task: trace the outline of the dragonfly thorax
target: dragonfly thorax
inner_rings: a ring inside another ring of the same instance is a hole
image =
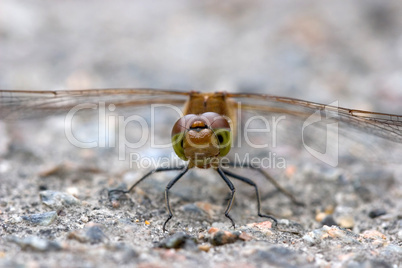
[[[202,168],[208,168],[211,166],[218,165],[221,157],[226,155],[229,151],[232,143],[232,137],[229,122],[222,116],[216,113],[209,112],[200,115],[190,114],[179,119],[175,124],[172,130],[172,139],[173,147],[177,155],[182,159],[190,162],[190,166],[194,166]]]

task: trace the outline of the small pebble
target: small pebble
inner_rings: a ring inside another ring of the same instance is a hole
[[[353,216],[349,215],[345,216],[343,216],[338,218],[339,226],[344,228],[351,229],[354,227],[355,223]]]
[[[198,247],[201,251],[208,252],[211,248],[212,247],[208,244],[201,244],[203,245],[199,245]]]
[[[32,224],[43,226],[47,226],[51,224],[57,217],[57,213],[56,211],[52,211],[50,212],[42,213],[38,214],[34,214],[26,216],[22,216],[21,218],[26,221]]]
[[[311,246],[316,245],[321,243],[322,231],[321,229],[317,229],[308,233],[301,238],[305,241],[305,242]]]
[[[88,226],[83,229],[73,231],[69,233],[67,237],[70,239],[74,239],[82,243],[87,243],[96,244],[102,242],[107,238],[106,236],[99,225],[94,225],[92,226]]]
[[[222,230],[213,227],[208,230],[208,233],[211,235],[209,240],[212,245],[218,246],[226,244],[233,243],[238,240],[241,233],[236,231],[237,232],[231,232]]]
[[[255,223],[251,223],[247,224],[247,227],[253,228],[258,230],[259,231],[263,233],[267,236],[271,236],[273,234],[272,229],[272,222],[268,221],[263,221],[265,222]]]
[[[239,235],[239,239],[243,240],[244,241],[249,241],[253,239],[254,238],[245,232],[243,232]]]
[[[321,222],[322,224],[322,222],[327,215],[326,213],[322,212],[318,212],[315,217],[315,219],[317,222]]]
[[[387,237],[382,233],[376,230],[365,230],[361,235],[362,238],[370,240],[371,244],[378,246],[384,246],[387,241]]]
[[[199,233],[198,236],[199,241],[200,240],[204,240],[205,236],[205,233]]]
[[[79,189],[76,187],[68,187],[66,190],[67,193],[75,197],[79,195]]]
[[[86,216],[81,216],[80,220],[84,223],[87,223],[89,220],[90,219]]]
[[[375,210],[371,210],[368,215],[369,217],[373,219],[386,214],[387,213],[386,210],[382,209],[373,209]]]
[[[80,200],[73,196],[69,194],[61,192],[49,190],[45,190],[47,191],[41,191],[40,194],[40,198],[42,202],[43,203],[49,207],[54,209],[58,209],[71,206],[78,205],[80,204]]]
[[[264,230],[272,229],[272,222],[270,221],[263,221],[265,222],[254,223],[250,223],[246,225],[249,227],[255,228],[255,227],[259,229]]]
[[[401,240],[402,240],[402,230],[399,230],[397,234],[398,239]]]
[[[197,243],[196,239],[183,232],[178,232],[164,239],[159,243],[159,247],[168,249],[175,248],[173,249],[184,248],[196,248],[196,243]]]
[[[336,221],[335,220],[332,215],[329,215],[325,216],[323,220],[321,222],[322,225],[331,226],[338,225]]]
[[[212,234],[218,231],[219,231],[219,229],[215,227],[211,227],[208,231],[209,234]]]
[[[121,204],[120,203],[118,200],[112,200],[111,203],[112,203],[112,207],[115,208],[119,208]]]
[[[12,236],[7,239],[11,242],[15,243],[20,246],[23,250],[29,249],[39,251],[62,250],[62,246],[58,243],[54,241],[50,241],[36,236],[32,236],[24,238],[14,237],[16,236]]]
[[[330,215],[328,214],[333,214],[335,209],[334,205],[327,205],[325,208],[325,214]]]
[[[22,217],[16,215],[12,215],[10,219],[9,218],[9,223],[15,224],[18,223],[22,222],[23,218],[22,220]]]
[[[352,232],[342,228],[335,226],[330,227],[325,225],[322,228],[313,230],[314,231],[309,232],[303,236],[303,240],[310,245],[315,245],[319,244],[325,240],[326,239],[330,238],[335,239],[339,239],[341,242],[349,244],[359,243],[358,239],[358,235]]]

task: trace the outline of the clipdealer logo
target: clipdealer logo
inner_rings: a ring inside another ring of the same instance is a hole
[[[304,148],[313,156],[323,162],[335,168],[338,164],[339,152],[339,125],[338,120],[339,116],[338,111],[338,100],[326,106],[325,110],[318,110],[308,117],[304,122],[302,128],[302,139]],[[321,152],[314,148],[310,146],[308,146],[305,140],[305,132],[308,127],[323,123],[323,121],[326,125],[326,132],[325,149]],[[325,121],[329,121],[328,123]]]
[[[183,112],[176,106],[168,104],[151,104],[150,120],[149,124],[145,118],[135,114],[127,117],[113,113],[117,107],[113,104],[109,104],[106,108],[105,102],[99,102],[98,104],[92,103],[85,103],[77,105],[68,112],[65,118],[65,133],[66,137],[71,144],[79,148],[87,149],[92,148],[111,148],[118,147],[119,160],[126,160],[126,148],[137,149],[142,148],[150,139],[150,147],[158,149],[172,147],[171,142],[163,144],[156,144],[155,137],[156,137],[155,120],[158,116],[164,116],[159,114],[157,109],[162,107],[171,109],[177,114],[179,118],[183,116]],[[334,167],[338,165],[338,102],[336,101],[326,106],[325,110],[317,110],[304,121],[301,132],[303,145],[306,150],[314,157],[327,164]],[[266,118],[260,115],[251,116],[243,125],[239,120],[237,127],[238,136],[234,141],[233,146],[241,147],[243,140],[249,146],[256,149],[263,148],[277,147],[277,136],[278,126],[282,120],[286,120],[286,116],[282,115],[278,117],[272,116],[272,123]],[[83,141],[76,138],[73,133],[73,120],[78,112],[87,109],[98,111],[98,135],[97,140],[87,141]],[[306,130],[317,125],[321,126],[326,123],[326,138],[324,150],[318,150],[307,144],[305,137]],[[138,132],[142,134],[139,140],[135,142],[130,142],[125,135],[128,124],[135,122],[138,126]],[[259,144],[255,143],[249,139],[249,135],[253,133],[260,133],[260,135],[271,135],[272,141],[268,143]],[[261,128],[253,128],[253,122],[257,122],[264,127]],[[241,118],[239,109],[237,113],[240,121]],[[242,107],[239,103],[238,107]]]

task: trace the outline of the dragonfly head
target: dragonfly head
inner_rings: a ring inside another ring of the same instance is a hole
[[[172,130],[172,141],[175,152],[181,159],[192,162],[196,167],[209,167],[213,161],[217,161],[221,157],[225,156],[230,150],[232,142],[232,138],[230,126],[228,120],[221,115],[212,112],[208,112],[200,115],[190,114],[179,119],[175,124]]]

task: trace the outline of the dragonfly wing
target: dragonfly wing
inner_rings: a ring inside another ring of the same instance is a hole
[[[402,115],[397,115],[357,110],[322,104],[296,99],[276,96],[252,94],[228,94],[232,97],[235,98],[239,106],[246,110],[253,110],[265,113],[274,113],[290,115],[304,121],[320,119],[328,123],[335,122],[340,123],[340,127],[347,128],[353,127],[358,130],[378,136],[395,142],[402,143]]]
[[[24,147],[28,151],[38,152],[37,148],[44,148],[50,144],[50,149],[45,151],[52,151],[52,146],[57,143],[57,152],[64,156],[74,156],[73,159],[79,159],[80,152],[85,148],[90,149],[102,159],[108,159],[106,166],[117,166],[132,159],[140,163],[146,155],[146,160],[168,155],[172,152],[170,132],[175,121],[182,116],[181,109],[188,98],[189,93],[185,92],[143,89],[103,89],[101,90],[23,91],[0,90],[0,118],[2,126],[7,126],[5,132],[9,135],[3,139],[9,148]],[[159,162],[151,162],[152,167],[158,166]],[[110,105],[115,105],[114,109],[110,109]]]
[[[396,115],[363,111],[316,103],[291,98],[254,94],[228,94],[236,103],[237,107],[240,111],[238,116],[241,120],[242,129],[238,130],[244,136],[235,141],[242,141],[240,152],[251,152],[256,156],[263,156],[268,151],[282,155],[287,159],[292,159],[305,156],[303,152],[308,152],[306,156],[312,156],[322,162],[322,159],[332,154],[333,166],[338,164],[357,160],[372,163],[399,164],[402,157],[402,116]],[[244,140],[253,140],[249,149],[245,149],[247,144]],[[268,145],[265,149],[260,145]],[[262,116],[266,122],[261,121]]]
[[[71,90],[49,91],[0,90],[0,119],[17,119],[36,118],[51,115],[65,113],[77,105],[86,103],[95,104],[103,103],[107,106],[112,104],[119,108],[129,108],[153,104],[170,104],[181,105],[185,103],[189,93],[185,92],[164,90],[144,89],[88,89],[86,90]]]

